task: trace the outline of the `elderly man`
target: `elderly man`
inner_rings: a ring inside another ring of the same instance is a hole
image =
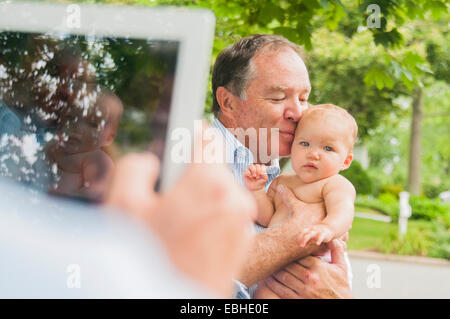
[[[227,154],[233,154],[231,167],[235,176],[242,182],[243,171],[251,163],[267,164],[268,178],[267,188],[280,172],[278,157],[289,156],[297,123],[308,106],[307,102],[311,87],[306,67],[300,55],[300,47],[279,35],[253,35],[242,39],[224,50],[218,57],[214,67],[212,80],[213,94],[213,111],[216,117],[213,124],[225,137],[227,145]],[[276,189],[292,212],[290,221],[278,227],[270,228],[256,235],[243,270],[238,278],[239,298],[249,297],[247,288],[264,279],[268,287],[281,298],[351,298],[351,292],[347,278],[348,274],[344,254],[344,244],[339,240],[334,241],[326,247],[311,245],[304,248],[297,247],[296,240],[301,229],[318,222],[324,217],[320,207],[304,209],[304,204],[296,199],[290,190],[283,188]],[[328,263],[310,255],[327,249],[331,250],[332,262]],[[236,134],[236,129],[254,130],[254,135],[244,136]],[[252,144],[251,138],[256,138],[257,142]]]

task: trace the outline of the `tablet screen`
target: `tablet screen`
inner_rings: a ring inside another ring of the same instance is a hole
[[[94,37],[63,34],[40,34],[0,31],[0,175],[28,185],[33,188],[54,194],[101,202],[104,196],[118,157],[126,153],[149,150],[157,154],[161,161],[164,151],[179,44],[175,41],[165,41],[107,37]]]

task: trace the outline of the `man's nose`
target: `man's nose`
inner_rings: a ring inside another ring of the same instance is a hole
[[[301,117],[303,112],[305,111],[307,107],[307,103],[301,101],[296,98],[288,104],[285,113],[285,117],[286,119],[292,121],[297,122],[299,121]]]

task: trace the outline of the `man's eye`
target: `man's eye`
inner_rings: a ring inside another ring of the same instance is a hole
[[[286,98],[282,97],[284,98],[271,98],[269,99],[275,102],[279,102],[284,100]]]
[[[302,141],[301,143],[300,141],[300,145],[305,146],[309,146],[309,143],[304,141]]]
[[[333,151],[333,148],[329,146],[326,146],[323,148],[327,151]]]

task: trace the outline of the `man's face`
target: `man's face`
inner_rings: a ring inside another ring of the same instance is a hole
[[[266,140],[259,141],[260,134],[258,134],[258,163],[261,156],[261,151],[265,152],[265,147],[261,147],[261,144],[267,143],[267,152],[273,158],[289,155],[294,137],[296,125],[307,106],[307,101],[311,88],[306,66],[296,52],[289,48],[285,48],[274,52],[264,48],[253,57],[255,77],[248,85],[245,100],[238,99],[233,111],[233,117],[235,121],[236,127],[245,129],[252,128],[256,129],[267,128],[268,132]],[[271,154],[276,151],[271,149],[272,134],[270,133],[272,128],[279,130],[278,141],[273,143],[279,145],[279,154]]]

